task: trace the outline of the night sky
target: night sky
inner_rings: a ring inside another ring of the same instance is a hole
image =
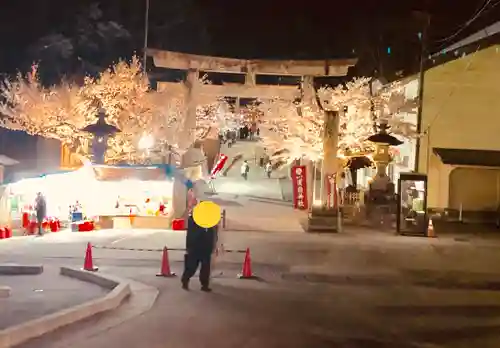
[[[425,11],[431,15],[431,25],[429,33],[429,51],[436,51],[458,39],[500,19],[500,0],[491,0],[479,18],[449,40],[442,39],[457,32],[486,1],[470,0],[465,1],[447,0],[438,1],[410,0],[399,1],[387,0],[372,1],[354,0],[341,2],[312,0],[308,1],[256,0],[252,1],[150,0],[150,47],[202,54],[248,58],[337,58],[355,56],[360,59],[356,74],[371,74],[375,69],[389,75],[399,70],[408,70],[418,65],[420,46],[418,35],[422,30],[423,22],[414,15],[414,11]],[[0,54],[0,71],[9,72],[26,68],[35,57],[28,52],[28,47],[45,34],[71,32],[74,28],[76,15],[96,1],[78,0],[22,0],[18,1],[4,1],[0,14],[1,47]],[[100,0],[100,8],[104,14],[104,19],[122,24],[131,34],[129,52],[135,49],[140,53],[143,44],[145,0]],[[124,55],[123,51],[111,54]]]
[[[352,0],[341,2],[312,0],[300,2],[277,0],[231,1],[227,0],[150,0],[150,16],[149,47],[191,53],[242,58],[297,59],[359,58],[358,66],[350,71],[350,76],[360,75],[391,79],[414,72],[418,69],[422,44],[417,34],[422,31],[424,22],[415,15],[415,11],[424,11],[432,17],[429,33],[429,52],[433,53],[474,32],[500,19],[500,0],[443,0],[439,1],[409,0]],[[141,55],[144,41],[144,17],[146,0],[101,0],[98,4],[103,16],[88,22],[89,9],[96,0],[5,0],[0,10],[0,73],[9,74],[28,70],[33,62],[39,63],[39,73],[44,84],[56,84],[63,79],[78,81],[85,75],[98,73],[121,58],[130,58],[134,52]],[[39,166],[37,138],[22,132],[12,132],[2,128],[0,132],[0,153],[22,161],[16,170],[26,170]],[[96,33],[95,28],[110,22],[119,23],[130,35],[111,44]],[[44,49],[47,35],[57,35],[69,39],[75,48],[70,55],[64,56],[51,49]],[[470,24],[465,24],[486,3],[481,15]],[[54,163],[58,164],[58,151],[52,151]],[[44,162],[43,170],[50,166]],[[89,33],[87,40],[80,40]]]

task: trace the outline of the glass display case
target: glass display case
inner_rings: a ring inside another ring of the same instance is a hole
[[[397,232],[402,235],[426,236],[428,227],[427,206],[427,175],[415,173],[401,173],[398,181],[397,217]]]

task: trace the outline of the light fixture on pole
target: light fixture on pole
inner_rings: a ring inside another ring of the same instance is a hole
[[[147,62],[147,51],[148,41],[149,21],[149,14],[150,0],[145,0],[146,1],[145,16],[144,37],[143,60],[143,64],[144,72],[146,72]]]

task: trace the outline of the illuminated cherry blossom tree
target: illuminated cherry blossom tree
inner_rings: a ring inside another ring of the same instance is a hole
[[[370,92],[370,78],[357,78],[345,84],[332,88],[320,88],[317,92],[317,98],[304,98],[300,102],[275,99],[261,101],[259,108],[264,114],[261,125],[261,134],[265,146],[277,152],[288,160],[304,157],[314,160],[321,158],[323,150],[324,116],[317,104],[319,102],[324,109],[339,111],[340,120],[339,131],[339,154],[356,151],[368,152],[373,150],[373,144],[366,140],[370,135],[374,134],[377,124],[387,123],[394,134],[407,138],[416,137],[416,128],[414,124],[404,121],[401,112],[411,111],[414,106],[413,102],[405,99],[403,84],[396,83],[379,90],[374,94]]]
[[[87,155],[89,135],[80,130],[87,125],[95,122],[100,108],[105,110],[107,122],[119,128],[122,131],[110,139],[107,156],[109,161],[138,161],[143,154],[138,145],[141,138],[145,136],[153,137],[155,141],[150,151],[162,155],[167,152],[173,151],[182,152],[192,144],[181,141],[186,133],[185,126],[185,98],[187,91],[173,93],[169,90],[157,91],[150,90],[148,78],[142,71],[139,60],[135,56],[130,63],[122,61],[102,73],[96,78],[86,77],[82,85],[64,83],[46,88],[41,85],[37,75],[37,67],[33,66],[32,71],[25,77],[20,75],[14,80],[4,82],[0,89],[3,100],[0,104],[0,112],[3,116],[0,125],[7,128],[25,131],[30,134],[59,140],[81,155]],[[218,129],[224,122],[226,117],[231,117],[222,101],[215,100],[197,107],[196,133],[198,138],[206,136],[214,129]]]

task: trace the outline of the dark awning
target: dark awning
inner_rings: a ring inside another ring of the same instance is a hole
[[[445,164],[452,165],[464,165],[477,166],[496,167],[500,167],[500,151],[492,150],[482,150],[462,149],[440,148],[433,148],[433,152],[440,157],[441,161]]]

